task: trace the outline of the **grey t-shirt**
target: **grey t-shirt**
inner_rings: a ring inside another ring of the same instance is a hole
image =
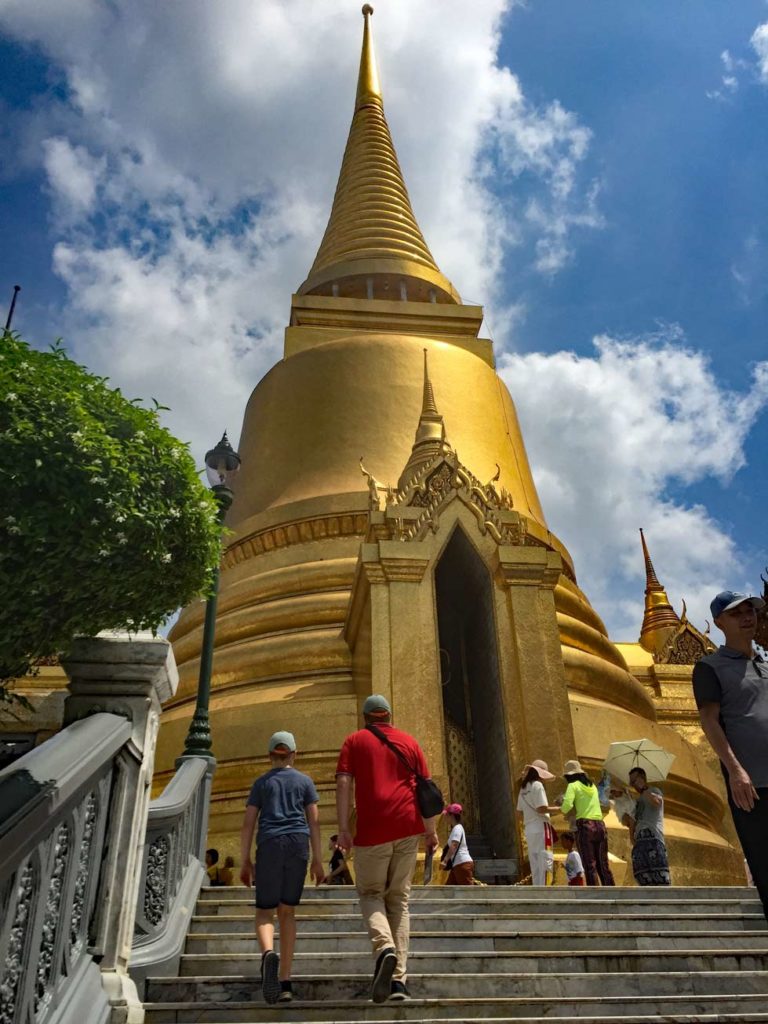
[[[749,659],[740,652],[723,645],[716,652],[701,659],[694,667],[692,680],[695,699],[698,707],[706,703],[720,704],[720,720],[723,730],[736,757],[750,777],[755,788],[768,788],[768,665],[759,656]]]
[[[262,843],[268,839],[287,834],[310,834],[305,812],[307,806],[319,801],[315,786],[310,777],[290,766],[274,768],[255,780],[246,805],[259,808],[257,843]]]
[[[651,829],[662,839],[664,834],[663,796],[661,790],[655,787],[648,787],[646,792],[662,798],[662,803],[658,806],[651,801],[638,798],[635,805],[634,815],[635,821],[635,836],[643,829]]]

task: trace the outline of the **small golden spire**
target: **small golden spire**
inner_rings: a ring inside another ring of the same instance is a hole
[[[639,529],[646,571],[646,594],[651,590],[658,591],[664,591],[656,575],[650,556],[644,535],[643,527]]]
[[[385,116],[371,28],[372,7],[367,3],[363,6],[364,30],[354,112],[328,224],[308,276],[298,290],[299,294],[335,295],[339,297],[458,303],[460,298],[451,284],[440,271],[427,245],[414,215]]]
[[[423,392],[422,417],[429,416],[440,417],[435,402],[432,384],[429,378],[428,369],[428,351],[425,347],[423,351],[424,357],[424,379]]]
[[[369,18],[375,13],[373,7],[369,4],[363,4],[362,13],[364,17],[364,32],[355,106],[356,111],[362,107],[372,103],[383,106],[383,101]]]
[[[664,643],[682,622],[671,604],[664,588],[658,579],[647,546],[643,529],[639,528],[646,573],[645,607],[639,642],[643,648],[652,653],[660,651]]]
[[[424,375],[422,408],[411,454],[398,482],[398,489],[402,489],[422,466],[432,461],[437,455],[451,449],[447,442],[443,418],[437,408],[428,369],[427,349],[424,348]]]

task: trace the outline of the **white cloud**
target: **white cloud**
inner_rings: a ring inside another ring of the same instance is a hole
[[[721,85],[719,89],[707,91],[707,98],[723,101],[733,98],[740,86],[739,74],[750,69],[749,61],[734,57],[727,48],[720,54],[720,58],[722,66]]]
[[[43,143],[43,162],[59,213],[68,222],[86,216],[91,212],[95,204],[99,182],[104,172],[106,162],[105,158],[95,159],[83,146],[74,146],[65,138],[48,138]]]
[[[757,27],[750,38],[749,43],[752,49],[757,56],[757,61],[734,57],[727,49],[721,53],[721,61],[722,65],[721,88],[706,93],[708,98],[722,101],[732,98],[740,87],[740,76],[745,73],[753,80],[756,72],[759,80],[764,84],[768,84],[768,21]]]
[[[756,365],[750,389],[737,393],[720,387],[705,356],[686,345],[678,330],[667,329],[654,337],[625,341],[602,336],[595,339],[595,356],[585,357],[569,352],[504,356],[501,372],[518,404],[538,489],[550,526],[573,554],[579,581],[615,636],[636,639],[642,618],[643,574],[638,528],[644,527],[658,574],[679,611],[685,597],[691,619],[703,627],[711,595],[724,586],[748,586],[748,572],[727,529],[713,519],[704,506],[674,496],[687,486],[712,477],[725,485],[744,464],[744,440],[768,402],[768,362]]]
[[[758,57],[758,69],[761,81],[768,84],[768,21],[758,26],[755,30],[750,40],[751,45]]]
[[[743,305],[748,306],[763,301],[768,294],[768,245],[757,224],[743,240],[740,250],[732,261],[730,269],[738,298]]]

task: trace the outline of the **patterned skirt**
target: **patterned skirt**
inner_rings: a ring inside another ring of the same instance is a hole
[[[639,886],[671,885],[671,879],[667,852],[663,839],[652,829],[638,829],[635,834],[635,839],[632,851],[632,866],[634,876]]]

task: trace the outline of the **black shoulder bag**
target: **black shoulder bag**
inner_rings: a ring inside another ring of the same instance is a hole
[[[444,806],[443,796],[438,786],[433,780],[422,775],[412,766],[403,754],[375,725],[370,724],[366,726],[384,745],[388,746],[415,777],[416,781],[415,791],[418,807],[423,818],[431,818],[441,813]]]

